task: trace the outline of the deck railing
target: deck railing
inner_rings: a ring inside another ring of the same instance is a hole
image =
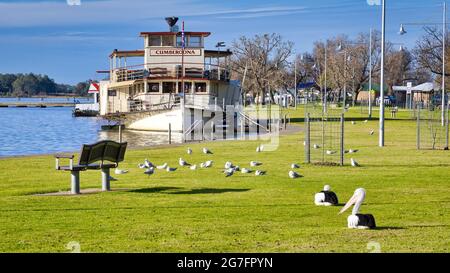
[[[147,77],[150,78],[175,78],[179,79],[183,77],[182,66],[174,63],[163,63],[159,64],[151,64],[151,67],[147,69],[142,65],[118,68],[113,70],[111,80],[117,82],[119,82],[142,79]],[[184,66],[184,78],[195,78],[212,80],[229,81],[230,79],[230,69],[228,68],[217,67],[216,65],[206,64],[199,64],[189,63]]]

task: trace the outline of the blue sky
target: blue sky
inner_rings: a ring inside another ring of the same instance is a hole
[[[168,28],[163,17],[176,16],[185,21],[186,30],[213,32],[205,44],[212,49],[217,41],[225,41],[228,45],[240,36],[274,32],[279,33],[286,39],[293,41],[297,52],[309,51],[315,41],[342,34],[354,37],[361,32],[368,32],[370,27],[380,29],[381,6],[369,6],[365,0],[233,0],[200,0],[81,0],[81,5],[68,5],[66,0],[0,0],[0,50],[2,54],[0,62],[0,73],[30,72],[47,74],[58,82],[71,84],[91,78],[101,79],[94,71],[108,68],[108,55],[114,49],[140,49],[144,45],[138,33],[142,31],[164,31]],[[423,32],[420,27],[408,28],[408,35],[402,36],[397,35],[400,22],[426,22],[439,23],[442,19],[442,0],[387,0],[387,39],[393,42],[402,42],[411,48]]]

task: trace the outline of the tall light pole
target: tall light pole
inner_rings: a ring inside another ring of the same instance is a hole
[[[442,84],[441,89],[442,87],[441,102],[442,100],[441,109],[441,125],[446,126],[446,102],[445,98],[446,96],[445,85],[445,74],[446,68],[445,64],[446,56],[446,43],[447,21],[447,8],[446,3],[444,0],[442,7],[442,63]],[[400,30],[398,34],[403,35],[407,33],[404,27],[406,25],[440,25],[436,23],[404,23],[400,25]]]
[[[381,42],[381,61],[380,84],[380,106],[379,129],[379,147],[384,147],[385,145],[385,134],[384,136],[385,131],[384,128],[385,124],[384,115],[385,111],[384,102],[384,70],[385,48],[385,34],[386,0],[382,0],[382,24],[381,31],[382,29]]]
[[[371,28],[370,27],[369,40],[369,95],[368,116],[370,120],[372,117],[372,95],[371,97],[372,91],[372,33],[373,29]]]

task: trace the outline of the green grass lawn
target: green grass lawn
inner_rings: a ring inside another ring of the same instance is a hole
[[[121,191],[75,196],[37,196],[33,194],[70,190],[70,173],[54,171],[54,159],[50,156],[0,159],[0,252],[70,252],[65,246],[72,241],[80,242],[82,252],[368,252],[367,245],[371,240],[380,243],[382,252],[450,252],[450,155],[448,151],[415,150],[415,122],[406,119],[386,121],[386,148],[378,148],[378,135],[369,136],[368,132],[373,128],[377,133],[378,121],[346,123],[346,147],[361,150],[353,156],[362,164],[361,168],[350,168],[348,156],[344,167],[328,167],[302,164],[304,160],[303,132],[281,136],[280,147],[274,152],[255,153],[259,141],[230,141],[135,150],[129,150],[121,167],[131,172],[125,175],[113,175],[120,180],[112,183],[112,188]],[[349,199],[357,187],[365,187],[367,195],[361,212],[374,214],[379,228],[375,230],[351,230],[346,228],[349,212],[338,216],[339,207],[316,207],[313,203],[313,195],[329,183],[343,204]],[[174,173],[158,172],[149,178],[136,166],[146,158],[157,164],[167,163],[176,167],[179,156],[191,163],[199,163],[208,159],[216,161],[213,168],[194,171],[181,168]],[[252,159],[265,163],[259,168],[268,171],[266,176],[259,177],[238,173],[228,179],[220,172],[228,159],[242,167],[247,166]],[[101,188],[101,176],[99,170],[81,173],[81,189]],[[294,180],[288,178],[290,163],[302,163],[300,173],[305,177]],[[303,116],[303,109],[289,112],[294,121]],[[215,154],[206,156],[201,153],[202,146],[208,146]],[[346,117],[364,117],[355,107]],[[184,152],[189,145],[195,153],[190,156]],[[409,113],[399,113],[400,117],[407,118]]]

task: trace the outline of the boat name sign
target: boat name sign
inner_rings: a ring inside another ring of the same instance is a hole
[[[183,55],[183,50],[181,49],[153,49],[150,51],[150,55],[155,56],[179,56]],[[199,49],[185,49],[184,51],[184,55],[189,56],[201,56],[201,50]]]

